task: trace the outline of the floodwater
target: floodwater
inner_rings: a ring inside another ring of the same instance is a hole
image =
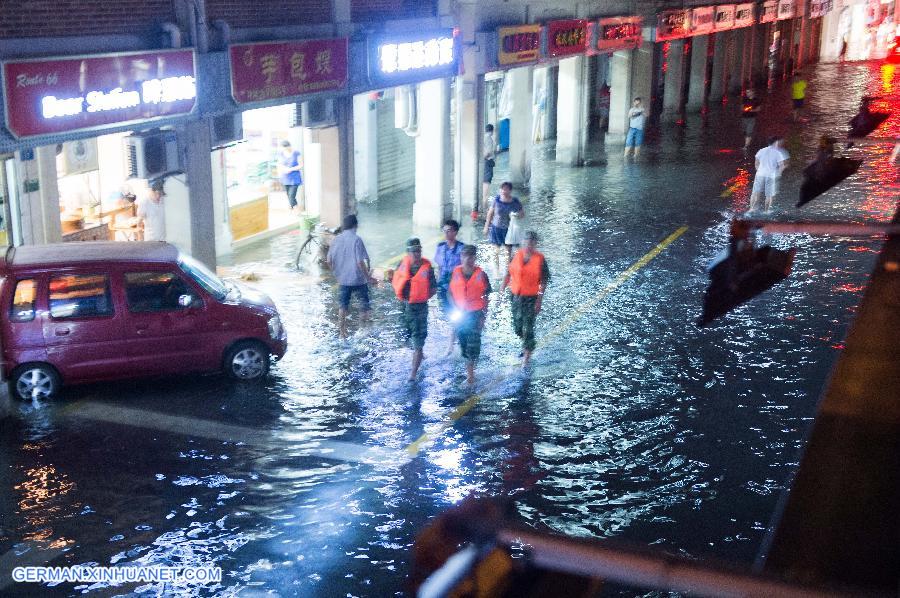
[[[7,402],[0,441],[0,594],[186,595],[385,596],[404,592],[414,536],[431,518],[471,494],[509,496],[525,524],[580,537],[613,538],[699,558],[711,557],[749,566],[759,551],[780,495],[795,468],[817,404],[874,264],[880,242],[776,235],[765,239],[778,247],[798,247],[794,271],[786,281],[704,330],[695,327],[706,282],[706,265],[727,243],[728,219],[748,206],[753,161],[741,155],[736,100],[680,127],[665,126],[637,163],[597,150],[589,167],[558,167],[545,147],[533,169],[530,193],[523,193],[530,226],[539,229],[553,277],[538,324],[539,347],[532,372],[520,373],[508,302],[492,296],[475,398],[466,391],[462,361],[445,357],[449,330],[433,310],[423,372],[417,384],[406,384],[409,352],[401,342],[397,304],[386,285],[373,293],[375,320],[345,343],[336,340],[336,294],[331,282],[287,268],[298,237],[281,237],[237,269],[259,273],[258,286],[274,296],[289,332],[290,350],[263,387],[234,386],[215,376],[81,387],[45,404]],[[876,107],[895,103],[900,77],[876,64],[823,65],[810,77],[809,122],[798,126],[787,121],[789,99],[782,88],[768,96],[757,134],[785,133],[792,158],[773,217],[887,222],[897,205],[896,167],[886,163],[891,146],[865,146],[851,151],[867,160],[857,175],[801,210],[793,208],[803,163],[812,158],[818,135],[843,132],[862,95],[882,95]],[[11,582],[8,572],[17,565],[218,565],[222,582],[204,585],[78,583],[39,587]],[[618,285],[616,277],[683,225],[689,228],[630,278]],[[500,274],[485,248],[478,253],[497,288]],[[900,134],[900,120],[892,118],[876,135]],[[472,407],[452,423],[453,409],[465,404]],[[403,248],[399,234],[394,252],[384,248],[378,262]],[[369,220],[374,237],[386,226]],[[406,449],[426,432],[428,441]]]

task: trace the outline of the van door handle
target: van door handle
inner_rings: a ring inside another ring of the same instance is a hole
[[[55,329],[55,335],[58,336],[65,336],[69,334],[71,332],[69,328],[59,328]]]
[[[136,325],[135,327],[135,331],[137,335],[145,335],[149,329],[149,325],[143,324],[141,325]]]

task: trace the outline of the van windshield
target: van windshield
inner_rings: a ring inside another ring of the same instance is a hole
[[[222,302],[228,296],[229,289],[227,285],[204,265],[191,257],[184,255],[179,255],[178,262],[181,268],[186,273],[217,300]]]

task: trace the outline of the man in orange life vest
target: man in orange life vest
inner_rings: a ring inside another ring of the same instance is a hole
[[[422,257],[422,247],[418,238],[410,238],[406,244],[407,253],[394,272],[392,283],[397,298],[404,302],[403,319],[413,351],[412,369],[409,380],[414,381],[423,358],[423,349],[427,333],[428,301],[437,291],[436,279],[430,262]]]
[[[536,250],[538,235],[533,231],[526,231],[524,247],[518,251],[510,264],[500,291],[502,295],[504,289],[508,286],[512,294],[513,331],[523,340],[523,368],[529,365],[532,353],[536,345],[534,331],[536,316],[541,311],[542,297],[550,278],[550,273],[544,256]]]
[[[455,323],[462,355],[466,361],[467,381],[470,385],[474,383],[474,367],[481,350],[481,333],[487,316],[488,298],[491,291],[491,286],[487,276],[475,263],[476,253],[476,245],[464,245],[461,252],[461,265],[454,268],[450,279],[449,290],[455,310],[451,315],[451,320]]]

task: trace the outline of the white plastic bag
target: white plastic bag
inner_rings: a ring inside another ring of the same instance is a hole
[[[504,243],[508,245],[516,246],[522,243],[524,235],[524,223],[521,222],[519,212],[510,212],[510,221]]]

